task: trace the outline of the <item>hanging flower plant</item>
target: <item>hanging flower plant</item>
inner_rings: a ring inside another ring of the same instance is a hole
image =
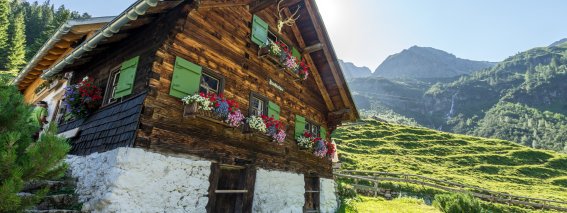
[[[244,116],[239,109],[238,109],[233,112],[231,112],[228,116],[227,120],[225,122],[229,124],[230,126],[235,128],[238,127],[243,124],[243,120],[246,118]]]
[[[326,156],[327,156],[328,149],[327,148],[327,144],[324,139],[318,138],[319,139],[315,141],[314,146],[314,150],[313,154],[318,157],[322,158]]]
[[[250,128],[257,131],[262,133],[266,133],[267,131],[267,127],[263,120],[260,116],[252,116],[247,119],[247,122]]]
[[[212,108],[212,103],[209,98],[207,98],[203,93],[199,93],[201,94],[198,94],[187,96],[183,98],[182,97],[182,102],[187,105],[196,104],[199,110],[210,111],[214,108]]]
[[[264,115],[261,115],[262,119],[267,128],[266,134],[271,137],[276,142],[280,144],[284,142],[285,140],[286,134],[284,130],[283,124],[278,120],[274,119],[273,117],[269,117]]]
[[[313,142],[314,138],[312,134],[310,132],[306,131],[304,131],[304,133],[296,138],[298,146],[302,149],[309,150],[313,147]]]
[[[300,60],[294,56],[286,44],[280,41],[273,42],[275,41],[268,40],[267,46],[270,54],[278,59],[280,64],[285,68],[298,75],[301,80],[306,80],[309,75],[309,69],[308,65],[305,60]]]
[[[332,160],[335,155],[336,151],[336,145],[329,140],[329,141],[326,142],[327,150],[326,156],[330,159]]]
[[[86,117],[97,109],[100,105],[102,100],[101,89],[94,85],[94,81],[87,76],[82,79],[82,81],[77,84],[68,86],[65,90],[64,101],[66,105],[67,111],[71,113],[74,117],[81,118]]]
[[[244,116],[239,109],[239,105],[236,101],[229,99],[224,98],[222,95],[218,95],[214,93],[201,93],[192,95],[182,98],[182,102],[187,105],[192,107],[194,109],[190,109],[188,114],[192,114],[199,110],[203,112],[208,112],[211,114],[206,114],[206,116],[214,117],[226,123],[232,127],[238,127],[243,124]]]

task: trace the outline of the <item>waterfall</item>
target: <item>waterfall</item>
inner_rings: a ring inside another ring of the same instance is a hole
[[[447,119],[451,119],[451,117],[454,113],[454,107],[455,99],[457,96],[459,92],[458,90],[452,97],[450,110],[447,115]]]

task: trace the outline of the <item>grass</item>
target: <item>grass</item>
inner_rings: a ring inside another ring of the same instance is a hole
[[[441,132],[429,129],[390,124],[368,120],[362,125],[340,127],[335,131],[334,136],[342,163],[342,169],[355,170],[366,170],[420,174],[425,176],[467,184],[495,191],[530,197],[567,201],[567,155],[551,151],[534,149],[511,142],[495,139],[488,139]]]
[[[377,198],[365,197],[361,196],[359,201],[357,203],[356,201],[348,204],[352,208],[356,209],[360,213],[372,213],[376,212],[385,213],[442,213],[434,207],[424,204],[423,200],[412,198],[406,198],[394,199],[389,201],[382,198]],[[356,212],[349,209],[348,210],[344,204],[338,213],[345,213]]]

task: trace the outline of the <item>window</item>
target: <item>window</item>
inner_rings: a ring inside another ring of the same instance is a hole
[[[119,67],[115,67],[111,72],[110,76],[109,76],[107,85],[105,93],[105,97],[103,101],[103,105],[107,105],[116,102],[117,99],[114,98],[115,92],[118,85],[118,82],[120,74],[120,69]]]
[[[231,165],[218,165],[213,171],[212,175],[208,209],[212,212],[250,212],[253,195],[250,190],[254,188],[254,181],[255,175],[253,174],[255,170],[251,167]]]
[[[199,92],[206,93],[211,93],[220,94],[221,92],[221,86],[222,82],[221,80],[222,78],[217,77],[213,77],[211,74],[203,72],[201,77],[199,89]]]
[[[320,187],[319,178],[317,177],[313,177],[305,176],[304,181],[305,179],[305,199],[304,212],[319,212],[319,203]]]
[[[253,93],[250,98],[250,107],[249,114],[251,115],[255,115],[259,116],[263,115],[267,115],[267,100],[263,97],[260,96],[260,95]]]
[[[305,124],[305,130],[309,132],[315,136],[319,136],[320,132],[320,126],[315,125],[313,122],[307,121]]]

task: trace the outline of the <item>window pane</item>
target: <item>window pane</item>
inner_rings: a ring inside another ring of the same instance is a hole
[[[211,76],[207,75],[208,74],[203,73],[201,79],[201,81],[199,91],[204,93],[208,93],[209,92],[218,94],[220,89],[220,80]]]
[[[255,97],[252,97],[251,100],[251,106],[250,104],[251,109],[251,113],[254,115],[259,115],[257,116],[263,115],[265,114],[264,109],[265,104],[264,101]]]

